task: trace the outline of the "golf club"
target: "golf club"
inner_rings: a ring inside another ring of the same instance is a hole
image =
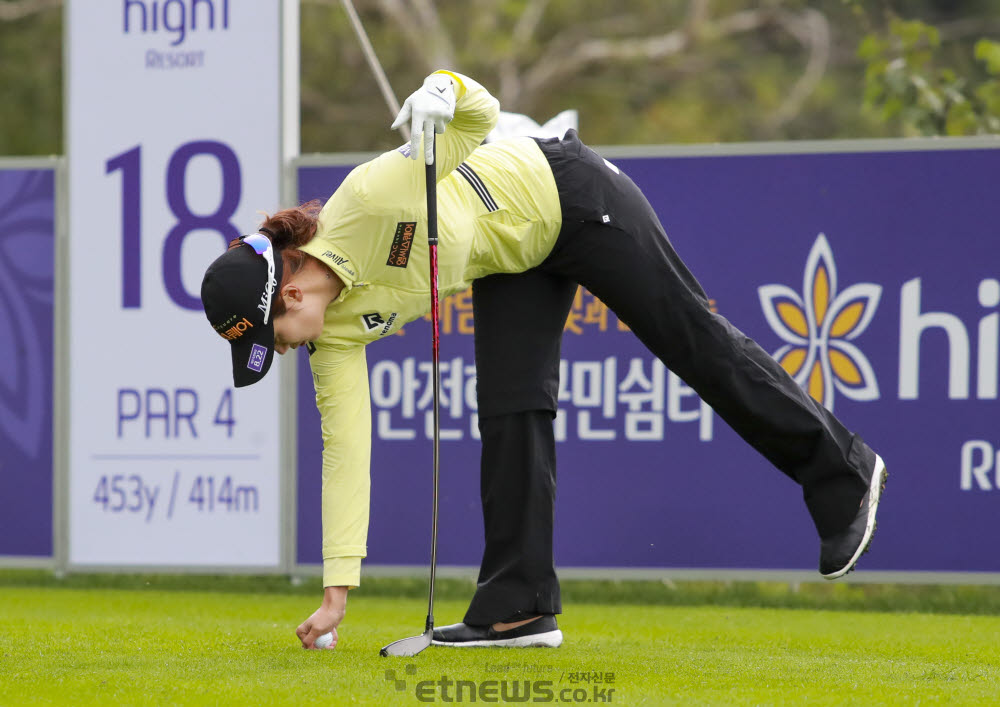
[[[439,455],[440,424],[439,419],[439,398],[440,378],[439,355],[439,307],[438,300],[436,167],[433,150],[432,157],[425,170],[431,283],[433,371],[433,481],[431,562],[428,613],[423,634],[396,641],[380,649],[380,656],[414,656],[431,644],[433,631],[433,602],[436,568],[436,554],[438,519]],[[341,0],[358,38],[373,75],[393,116],[399,114],[400,108],[361,21],[351,0]],[[405,139],[409,141],[411,136],[409,126],[403,125],[400,129]]]
[[[382,648],[380,656],[414,656],[432,644],[434,619],[433,614],[438,524],[439,479],[440,413],[439,397],[440,381],[439,348],[439,316],[437,242],[436,156],[433,145],[431,158],[425,169],[426,187],[428,240],[429,246],[432,336],[433,418],[433,442],[432,523],[428,611],[423,634],[398,640]]]
[[[364,54],[393,118],[400,112],[400,106],[392,91],[387,78],[380,62],[355,8],[352,0],[342,0],[343,5],[357,36]],[[400,130],[406,141],[410,141],[410,133],[409,126],[403,125]]]

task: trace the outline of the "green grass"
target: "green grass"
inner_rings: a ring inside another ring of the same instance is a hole
[[[295,588],[284,578],[75,575],[59,581],[42,572],[0,571],[0,704],[362,704],[377,705],[416,704],[419,682],[434,705],[456,700],[454,683],[442,694],[441,679],[470,682],[481,690],[475,703],[502,702],[502,694],[532,681],[532,697],[563,696],[562,704],[596,704],[579,699],[596,695],[618,705],[845,704],[995,704],[1000,697],[1000,623],[997,588],[868,587],[861,585],[805,585],[793,592],[787,585],[688,583],[670,589],[658,583],[566,583],[561,625],[567,640],[559,650],[431,649],[412,659],[380,659],[377,649],[393,640],[420,632],[426,610],[423,581],[376,580],[353,592],[336,651],[302,651],[292,631],[316,607],[319,596],[315,579]],[[439,624],[460,620],[469,594],[469,582],[448,581],[435,611]],[[614,673],[614,683],[572,682],[571,673]],[[459,705],[472,702],[466,685]]]

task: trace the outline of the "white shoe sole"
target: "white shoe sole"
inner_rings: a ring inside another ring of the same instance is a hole
[[[461,648],[494,647],[522,648],[527,647],[559,647],[564,637],[560,629],[538,634],[505,639],[459,642],[446,642],[432,641],[432,645],[439,646]]]
[[[854,555],[844,568],[833,573],[822,575],[826,579],[832,580],[843,576],[852,570],[860,557],[868,549],[876,524],[876,514],[881,494],[884,488],[887,473],[883,460],[876,453],[876,462],[869,488],[869,506],[864,535]]]

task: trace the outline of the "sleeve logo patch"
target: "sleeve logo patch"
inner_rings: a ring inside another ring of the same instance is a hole
[[[371,313],[369,314],[362,315],[362,320],[366,328],[370,331],[376,329],[385,324],[385,322],[379,313]]]
[[[381,327],[381,331],[379,332],[379,336],[385,336],[391,329],[399,313],[394,312],[389,315],[388,320],[384,319],[379,313],[373,313],[362,315],[361,319],[366,328],[369,332],[373,331]]]
[[[416,222],[398,222],[388,259],[386,264],[393,267],[406,268],[412,247],[415,230]]]

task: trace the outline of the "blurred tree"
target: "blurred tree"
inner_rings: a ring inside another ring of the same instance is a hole
[[[693,1],[630,0],[614,5],[598,0],[478,0],[432,3],[428,0],[357,0],[358,9],[400,100],[431,70],[445,65],[472,75],[495,92],[504,108],[543,120],[566,108],[579,108],[584,136],[594,144],[828,137],[840,127],[851,133],[880,130],[876,119],[857,116],[810,121],[815,112],[845,112],[833,97],[851,83],[828,80],[836,35],[824,3],[782,0],[757,3],[733,0]],[[338,0],[303,0],[303,147],[307,149],[383,149],[399,138],[386,134],[384,122],[355,123],[350,129],[337,129],[338,123],[381,101]],[[854,94],[860,96],[859,61],[843,50],[853,67]],[[852,18],[837,0],[825,3],[843,20]],[[316,55],[311,50],[323,44],[312,33],[324,35],[326,42]],[[344,106],[344,91],[352,94],[354,106]],[[334,76],[330,66],[351,68]],[[810,125],[823,125],[823,132],[811,132]],[[347,135],[353,145],[336,144]],[[367,115],[387,115],[387,108]]]
[[[891,13],[922,24],[921,32],[886,21],[885,4],[872,0],[621,0],[615,4],[600,0],[355,0],[358,11],[400,101],[434,68],[448,66],[477,78],[500,98],[504,108],[544,121],[565,108],[578,108],[584,138],[592,144],[631,144],[893,136],[925,132],[924,122],[968,132],[989,128],[988,114],[995,115],[998,50],[988,39],[1000,33],[1000,0],[895,0]],[[391,149],[402,139],[387,129],[392,117],[367,66],[340,0],[301,0],[301,141],[303,153]],[[62,0],[0,0],[0,154],[49,154],[62,152]],[[907,111],[926,99],[911,80],[902,95],[889,91],[899,83],[896,59],[905,35],[910,47],[904,76],[921,76],[945,101],[947,117],[931,119],[928,107]],[[929,45],[932,31],[938,33],[930,64],[919,65],[921,43]],[[955,108],[948,100],[957,91],[968,106]],[[975,40],[983,41],[974,59]],[[862,59],[856,50],[865,41]]]
[[[62,20],[59,0],[1,0],[0,5],[0,129],[0,155],[19,155],[60,154],[62,150]]]
[[[905,20],[888,6],[883,5],[877,17],[867,2],[849,1],[867,32],[858,49],[858,56],[866,62],[864,106],[887,123],[895,125],[906,135],[968,135],[1000,132],[1000,43],[984,37],[962,47],[964,55],[950,56],[943,50],[942,35],[971,32],[982,33],[990,28],[982,23],[971,24],[964,20],[937,27],[920,20]],[[956,68],[952,61],[961,62]]]

